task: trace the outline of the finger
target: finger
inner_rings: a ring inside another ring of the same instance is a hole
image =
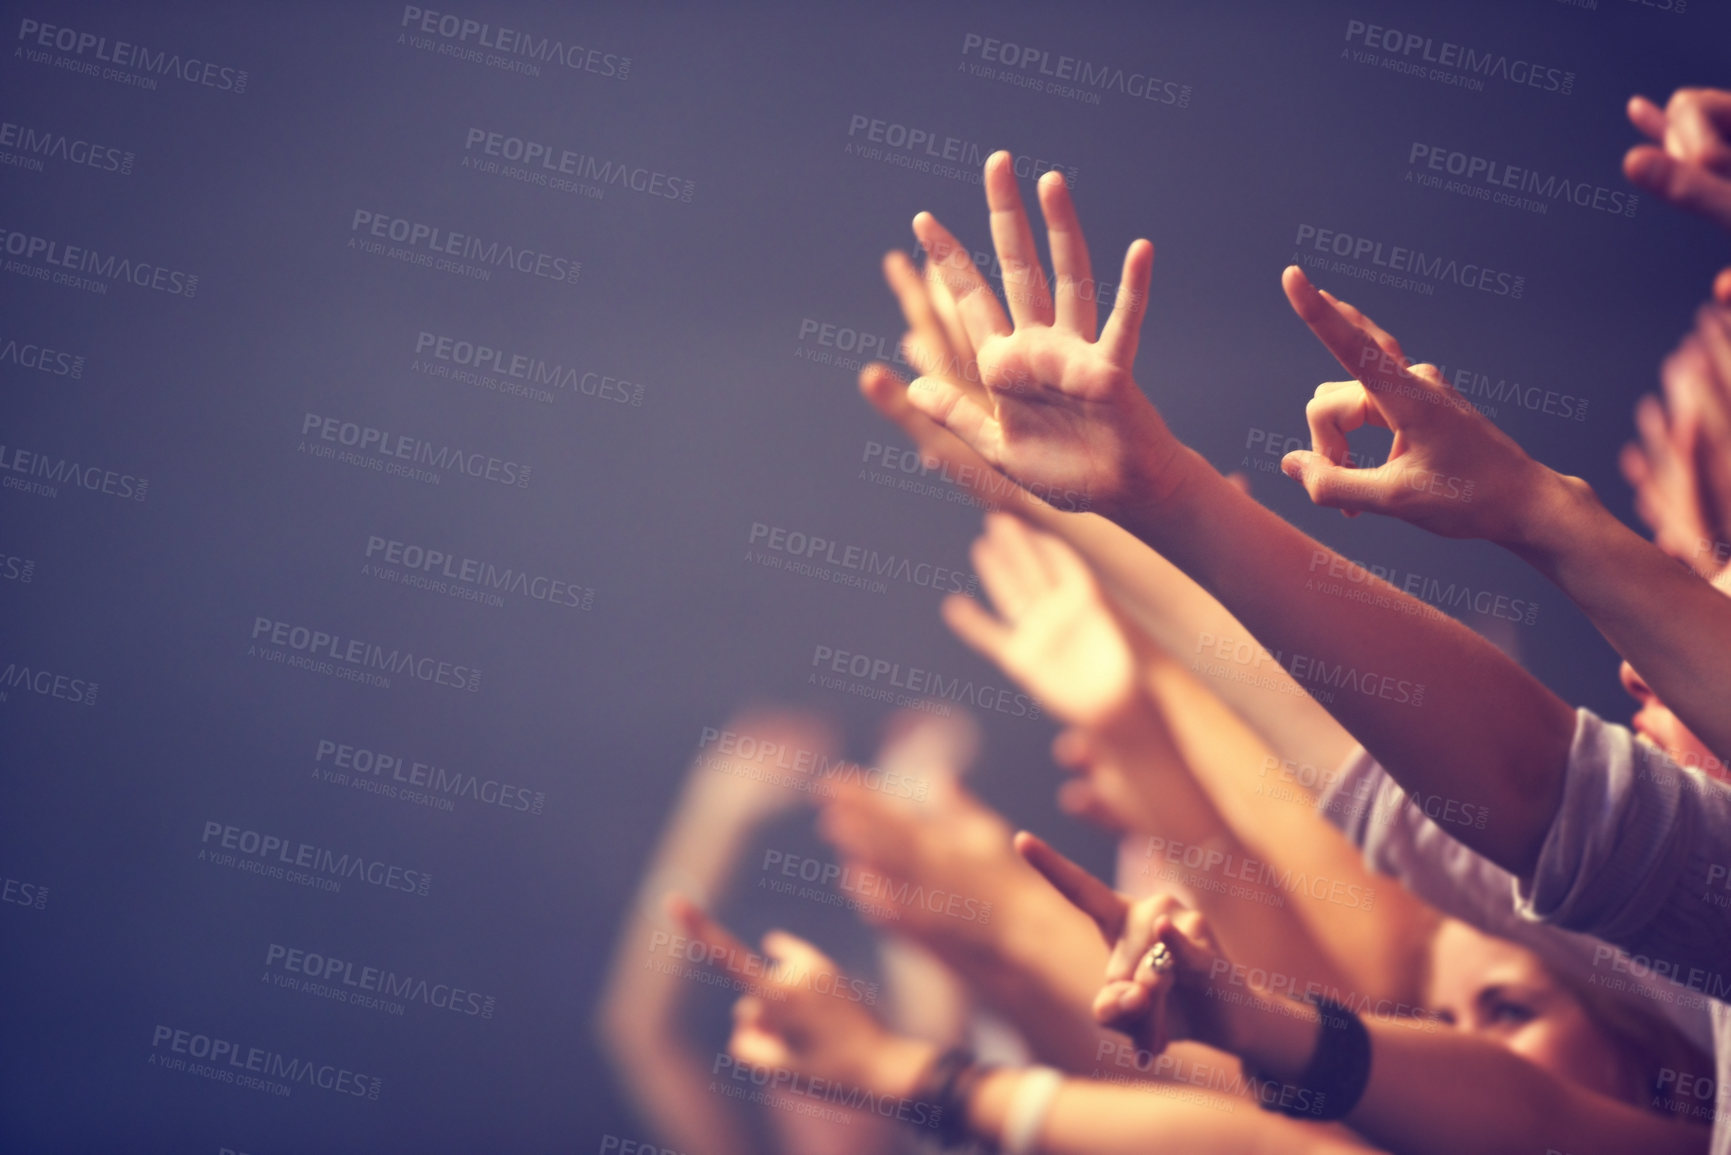
[[[991,288],[975,267],[970,254],[932,214],[923,211],[914,218],[914,232],[928,253],[928,267],[937,266],[938,276],[954,300],[970,345],[977,350],[989,337],[1005,335],[1011,331],[1011,325]]]
[[[1148,292],[1154,258],[1154,246],[1143,238],[1131,243],[1125,255],[1120,283],[1113,310],[1100,336],[1099,345],[1111,363],[1126,371],[1131,370],[1136,355],[1148,302]]]
[[[971,396],[964,387],[945,378],[923,375],[911,383],[906,392],[907,399],[914,408],[940,426],[949,430],[990,463],[999,445],[1001,431],[993,413],[980,401]]]
[[[1069,189],[1061,173],[1052,170],[1040,178],[1037,187],[1053,264],[1055,325],[1077,333],[1090,342],[1097,334],[1097,287],[1092,276],[1090,256]]]
[[[911,354],[909,358],[922,373],[939,373],[950,377],[960,384],[978,389],[978,383],[968,381],[965,369],[967,361],[959,355],[924,278],[905,254],[893,250],[884,259],[884,274],[910,328],[911,342],[903,342]]]
[[[666,909],[690,939],[700,942],[709,948],[705,953],[705,958],[714,965],[721,966],[723,959],[731,960],[738,959],[740,966],[755,953],[723,926],[690,900],[674,893],[666,898]]]
[[[1035,532],[1026,522],[1007,514],[992,513],[986,516],[987,531],[1001,546],[1007,559],[1016,567],[1019,578],[1030,598],[1049,595],[1057,584],[1056,573],[1048,566],[1046,558],[1035,545]]]
[[[1014,844],[1017,853],[1069,901],[1095,921],[1108,944],[1115,944],[1123,928],[1130,904],[1123,897],[1031,833],[1023,831],[1016,834]]]
[[[1071,817],[1086,821],[1111,833],[1118,834],[1127,832],[1127,826],[1092,781],[1085,778],[1072,778],[1061,782],[1056,793],[1056,801],[1060,810]]]
[[[1373,334],[1352,321],[1337,304],[1324,297],[1297,266],[1289,266],[1283,273],[1282,284],[1292,308],[1344,367],[1375,395],[1380,408],[1402,425],[1420,419],[1424,407],[1423,402],[1407,395],[1407,388],[1428,391],[1435,387],[1412,377],[1399,358],[1393,357],[1378,343]]]
[[[945,623],[960,640],[989,660],[998,664],[1013,635],[1012,630],[971,598],[961,594],[949,594],[940,604],[940,613]]]
[[[992,532],[988,521],[988,531],[980,535],[970,548],[970,559],[993,608],[1011,629],[1024,616],[1032,602],[1039,596],[1039,589],[1008,549],[1000,534]]]
[[[1091,733],[1081,727],[1073,727],[1062,731],[1053,739],[1052,754],[1055,762],[1066,770],[1079,773],[1085,772],[1097,756],[1097,744]]]
[[[1712,290],[1715,301],[1721,305],[1731,306],[1731,266],[1720,271],[1715,277]]]
[[[1251,481],[1247,474],[1241,471],[1234,471],[1225,475],[1225,480],[1243,494],[1247,496],[1251,495]]]
[[[1731,229],[1731,181],[1716,175],[1705,167],[1676,159],[1655,146],[1643,145],[1630,150],[1624,158],[1624,171],[1629,180],[1652,194],[1676,206],[1703,216],[1724,228]]]
[[[1012,319],[1016,325],[1051,325],[1053,317],[1053,305],[1020,191],[1017,186],[1011,154],[1001,149],[987,158],[984,171],[984,182],[990,216],[990,226]]]
[[[1046,573],[1051,575],[1056,585],[1080,588],[1084,585],[1095,586],[1093,570],[1068,543],[1054,534],[1045,532],[1024,521],[1020,525]]]
[[[1709,89],[1681,90],[1674,95],[1667,109],[1666,151],[1679,159],[1694,163],[1722,176],[1731,174],[1731,150],[1724,139],[1724,130],[1731,118],[1727,107],[1728,95]]]
[[[1219,954],[1220,948],[1211,926],[1203,912],[1189,908],[1183,908],[1165,916],[1165,922],[1156,926],[1156,934],[1175,954],[1178,965],[1175,973],[1205,977],[1212,969],[1213,956]]]
[[[1410,365],[1399,343],[1394,337],[1355,306],[1338,298],[1328,290],[1320,290],[1321,296],[1352,324],[1369,335],[1391,360],[1400,365],[1416,370],[1415,366]]]
[[[1312,450],[1338,465],[1346,464],[1349,454],[1348,434],[1366,425],[1387,426],[1387,422],[1362,384],[1356,381],[1351,383],[1352,388],[1321,390],[1307,403],[1305,412],[1312,439]]]
[[[966,379],[970,384],[979,385],[976,362],[977,352],[974,341],[970,337],[953,295],[944,280],[942,267],[928,258],[923,275],[925,285],[944,334],[946,371],[950,375]]]
[[[1662,142],[1665,136],[1667,120],[1664,110],[1651,100],[1641,95],[1633,95],[1628,101],[1626,109],[1629,120],[1635,128],[1655,142]]]
[[[1367,511],[1380,512],[1386,503],[1386,492],[1390,485],[1384,471],[1387,466],[1365,469],[1352,469],[1339,466],[1320,454],[1299,450],[1287,454],[1281,461],[1282,472],[1303,485],[1314,504],[1326,508],[1335,508],[1351,514]]]

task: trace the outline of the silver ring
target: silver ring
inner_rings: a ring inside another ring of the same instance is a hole
[[[1176,968],[1177,961],[1167,944],[1162,941],[1156,943],[1144,954],[1139,965],[1157,975],[1168,973]]]

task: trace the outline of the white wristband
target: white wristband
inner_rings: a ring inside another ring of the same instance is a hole
[[[1001,1148],[1005,1155],[1029,1155],[1052,1103],[1063,1082],[1063,1076],[1051,1067],[1036,1066],[1028,1069],[1018,1081],[1013,1091],[1003,1130]]]

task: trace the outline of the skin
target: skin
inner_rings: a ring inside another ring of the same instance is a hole
[[[1441,1020],[1469,1033],[1495,1040],[1540,1067],[1607,1097],[1629,1099],[1639,1092],[1640,1078],[1623,1060],[1613,1042],[1597,1027],[1581,1004],[1558,984],[1535,955],[1507,941],[1483,934],[1463,922],[1445,919],[1433,940],[1427,1003]]]
[[[927,213],[915,218],[915,229],[945,281],[975,347],[984,387],[923,376],[907,389],[908,402],[973,448],[989,464],[1028,489],[1085,493],[1094,507],[1191,575],[1272,650],[1378,676],[1370,691],[1333,695],[1327,707],[1404,785],[1486,806],[1493,820],[1473,835],[1478,849],[1520,874],[1530,868],[1560,797],[1561,776],[1574,728],[1573,712],[1487,642],[1452,620],[1360,614],[1349,605],[1323,606],[1303,586],[1318,557],[1332,564],[1337,556],[1261,507],[1175,438],[1130,375],[1153,255],[1147,241],[1134,242],[1127,251],[1118,302],[1096,341],[1087,339],[1093,296],[1071,289],[1088,274],[1073,258],[1082,247],[1074,210],[1060,175],[1049,172],[1039,186],[1057,261],[1052,325],[1045,324],[1041,295],[1012,287],[1010,306],[1023,320],[1013,325],[959,243]],[[1006,228],[1003,221],[1024,216],[1007,153],[987,161],[985,183],[1005,267],[1032,266],[1026,227]],[[1393,587],[1366,579],[1382,596],[1423,609]]]
[[[1626,178],[1652,195],[1731,230],[1731,106],[1731,92],[1705,88],[1678,88],[1663,107],[1643,96],[1633,96],[1627,104],[1628,120],[1652,142],[1635,146],[1626,153],[1623,164]],[[1718,274],[1712,289],[1720,303],[1731,304],[1731,267]]]
[[[1365,1092],[1346,1119],[1355,1130],[1387,1150],[1439,1155],[1466,1150],[1516,1153],[1555,1147],[1577,1153],[1639,1151],[1696,1155],[1706,1150],[1708,1130],[1664,1119],[1544,1069],[1477,1031],[1424,1032],[1382,1020],[1366,1021],[1374,1058]],[[1315,1010],[1257,994],[1232,999],[1218,976],[1231,968],[1205,919],[1165,895],[1134,901],[1112,890],[1025,831],[1016,837],[1016,850],[1095,925],[1112,950],[1093,1007],[1095,1020],[1155,1054],[1177,1039],[1194,1039],[1242,1058],[1277,1081],[1296,1080],[1311,1060],[1320,1026]],[[740,1061],[901,1100],[913,1099],[936,1048],[888,1033],[859,1004],[826,995],[814,976],[835,976],[834,964],[813,947],[782,932],[770,932],[762,947],[780,966],[765,982],[780,992],[738,1000],[730,1052]],[[1082,1084],[1066,1085],[1039,1135],[1038,1151],[1134,1150],[1179,1128],[1189,1151],[1351,1150],[1348,1140],[1255,1113],[1252,1121],[1169,1110],[1170,1105]],[[1014,1090],[1013,1075],[1002,1071],[984,1079],[966,1105],[971,1133],[993,1141],[1001,1139]],[[738,958],[748,949],[689,902],[671,897],[668,907],[690,936],[706,943],[715,959]],[[1148,951],[1157,941],[1167,945],[1175,964],[1162,971],[1147,964]],[[1559,1016],[1551,1038],[1533,1037],[1552,1049],[1568,1042],[1566,1018]]]

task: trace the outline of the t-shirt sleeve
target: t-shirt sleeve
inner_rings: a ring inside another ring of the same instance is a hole
[[[1683,985],[1723,999],[1731,995],[1731,984],[1724,976],[1731,949],[1731,790],[1697,770],[1681,767],[1649,744],[1636,741],[1633,732],[1580,710],[1560,803],[1531,878],[1517,881],[1518,910],[1526,918],[1593,935],[1621,947]]]

